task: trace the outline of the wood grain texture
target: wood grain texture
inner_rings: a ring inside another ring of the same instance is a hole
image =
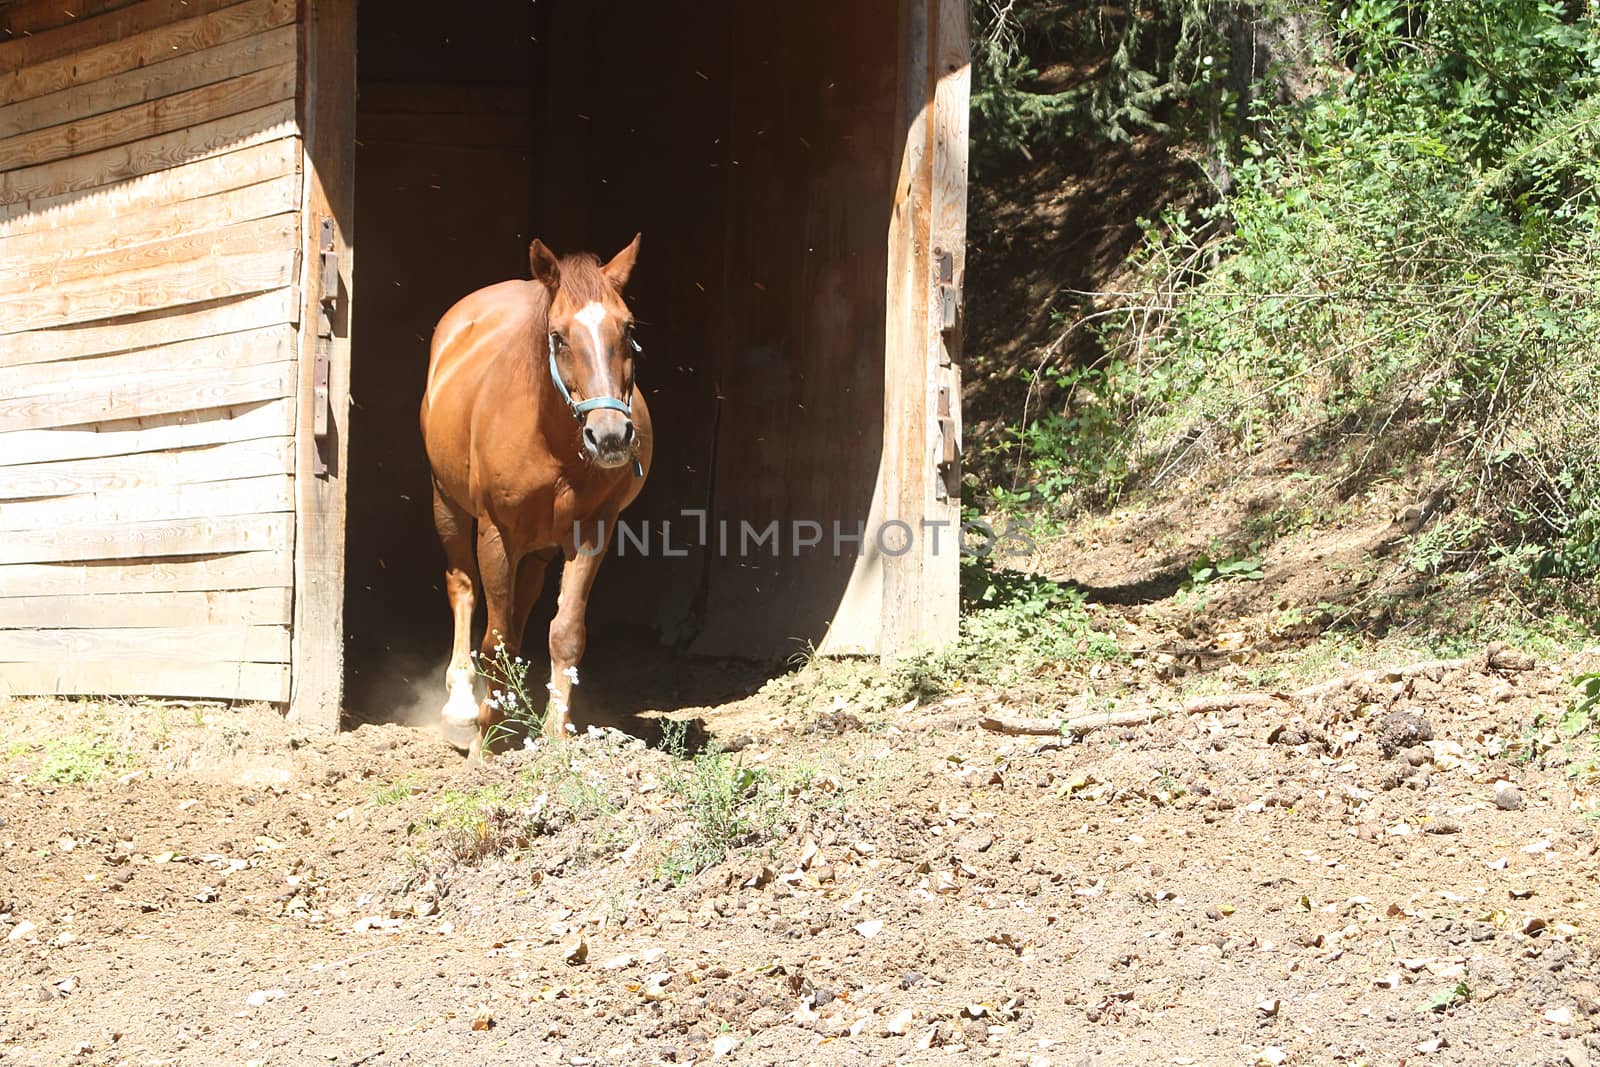
[[[0,38],[38,33],[73,24],[131,4],[135,0],[14,0],[0,10]]]
[[[293,173],[269,181],[195,200],[147,208],[131,207],[119,217],[74,228],[46,230],[0,240],[0,255],[15,266],[15,277],[0,275],[0,288],[21,287],[21,279],[65,278],[92,269],[111,274],[104,266],[112,254],[143,248],[147,254],[171,258],[167,252],[195,244],[199,236],[284,213],[290,226],[298,227],[299,178]],[[292,250],[298,246],[297,233],[284,241]]]
[[[47,462],[119,456],[289,436],[294,433],[296,400],[286,399],[103,423],[91,426],[0,433],[0,470]]]
[[[46,628],[0,629],[0,664],[91,659],[100,662],[171,660],[187,659],[197,663],[287,663],[289,647],[288,627],[215,624],[168,627],[114,627],[83,629]]]
[[[192,370],[179,369],[149,374],[132,381],[115,378],[62,381],[53,391],[0,399],[0,432],[75,426],[158,415],[213,409],[294,395],[297,364],[285,361],[253,367]]]
[[[145,376],[182,369],[192,371],[249,367],[293,359],[296,343],[292,327],[285,325],[179,343],[167,346],[74,361],[67,364],[40,363],[0,369],[0,396],[20,397],[60,391],[68,380],[79,386],[92,380],[119,379],[126,383]]]
[[[135,37],[143,32],[226,7],[238,0],[145,0],[93,18],[70,22],[57,29],[30,31],[28,36],[14,36],[7,41],[0,32],[0,70],[18,70],[88,51],[98,46]]]
[[[118,111],[157,101],[177,103],[166,99],[236,79],[242,76],[294,62],[296,30],[291,24],[138,69],[6,106],[0,106],[0,138],[16,138],[28,133],[75,124],[75,129],[59,131],[79,144],[83,133],[95,127],[91,121]],[[213,118],[242,108],[225,111],[210,110],[202,117]],[[141,136],[166,130],[151,130]]]
[[[306,0],[302,29],[302,125],[306,146],[302,292],[308,304],[302,317],[300,397],[296,475],[297,502],[294,547],[296,600],[293,630],[293,687],[289,715],[296,721],[331,734],[339,727],[344,683],[344,593],[350,363],[350,296],[353,292],[356,99],[356,0]],[[334,245],[339,259],[341,303],[328,349],[329,436],[319,441],[313,433],[312,363],[316,357],[320,263],[318,257],[319,222],[324,216],[334,220]],[[319,452],[326,464],[325,472],[316,471]]]
[[[299,215],[296,211],[204,228],[199,223],[174,236],[135,245],[93,252],[47,264],[21,265],[0,279],[0,302],[13,295],[42,296],[72,292],[75,288],[95,289],[124,286],[126,280],[145,276],[157,269],[209,259],[275,250],[291,260],[297,250]],[[293,189],[292,179],[284,191]]]
[[[164,171],[205,158],[294,135],[294,100],[283,101],[138,141],[82,154],[70,159],[0,171],[0,221],[43,211],[97,188],[140,176]]]
[[[288,626],[292,613],[292,592],[286,588],[142,593],[111,595],[82,594],[0,597],[0,628],[95,628],[205,626],[217,624],[260,626]]]
[[[943,319],[943,268],[939,257],[948,257],[951,265],[950,287],[959,303],[965,279],[969,112],[971,79],[968,0],[932,0],[937,6],[932,33],[929,76],[931,97],[928,136],[931,159],[929,240],[933,255],[925,284],[927,369],[929,410],[927,447],[930,460],[923,501],[924,522],[941,522],[952,532],[960,529],[960,489],[940,500],[941,479],[936,467],[942,451],[939,393],[945,389],[952,432],[959,446],[961,435],[960,333],[962,318],[958,311],[953,329],[945,330]],[[959,546],[952,536],[943,555],[926,548],[921,596],[921,643],[942,646],[958,638],[960,603]]]
[[[293,518],[283,514],[236,516],[94,526],[36,532],[13,532],[0,540],[0,564],[155,558],[163,556],[197,555],[252,551],[258,552],[288,549]]]
[[[0,566],[0,598],[14,598],[200,591],[263,588],[290,588],[293,570],[287,548],[274,551],[252,551],[174,560],[148,560],[118,559],[98,562],[44,563]]]
[[[180,213],[190,201],[298,174],[300,151],[298,137],[287,136],[124,181],[107,188],[72,196],[49,208],[41,201],[31,205],[12,205],[15,214],[0,221],[0,256],[32,256],[58,242],[78,237],[75,231],[118,226],[130,221],[130,216],[144,216],[163,208]]]
[[[114,287],[93,279],[57,286],[43,292],[0,297],[0,335],[127,316],[284,288],[297,280],[295,257],[281,250],[214,257],[130,272],[119,277]]]
[[[291,61],[148,102],[142,102],[74,122],[26,131],[0,140],[0,156],[14,168],[26,168],[187,129],[201,123],[261,108],[293,97],[297,65]]]
[[[9,336],[0,345],[0,367],[82,359],[206,338],[279,324],[295,324],[301,312],[298,288],[282,288],[240,298],[232,298],[198,307],[164,308],[111,322],[82,324]]]
[[[14,501],[151,487],[164,490],[233,479],[249,479],[292,471],[292,439],[280,437],[128,455],[0,467],[0,508],[9,508]]]
[[[929,442],[930,403],[927,340],[932,162],[929,139],[930,16],[940,0],[902,0],[900,25],[899,102],[896,124],[903,135],[895,199],[890,220],[887,283],[884,418],[881,495],[885,522],[905,522],[916,528],[925,508],[932,458]],[[893,658],[916,647],[924,625],[921,610],[925,560],[919,550],[883,559],[881,652]]]
[[[81,694],[205,698],[242,701],[285,702],[289,695],[289,672],[286,664],[223,663],[209,664],[183,658],[168,660],[112,661],[78,660],[0,665],[0,696]]]
[[[292,480],[285,471],[252,478],[243,477],[192,485],[143,485],[135,488],[56,498],[0,501],[0,533],[58,530],[64,526],[105,525],[198,518],[210,516],[255,515],[292,510]]]
[[[296,0],[251,0],[198,17],[181,19],[25,67],[4,69],[0,74],[0,104],[7,105],[114,77],[294,22]]]

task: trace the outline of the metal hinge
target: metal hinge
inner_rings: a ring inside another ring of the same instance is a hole
[[[937,478],[935,484],[935,498],[942,501],[959,498],[961,477],[961,445],[958,425],[952,405],[952,387],[948,384],[939,386],[937,404],[937,423],[939,438],[939,446],[936,462]]]
[[[959,499],[961,478],[961,450],[959,408],[959,355],[961,343],[961,291],[955,280],[954,256],[949,250],[934,248],[936,283],[935,290],[940,337],[938,358],[937,429],[939,437],[936,465],[935,497],[941,501]]]
[[[314,349],[312,404],[312,430],[317,446],[314,450],[314,469],[317,476],[327,477],[328,466],[321,447],[329,438],[331,431],[330,371],[339,297],[339,263],[335,243],[334,219],[325,216],[320,219],[319,249],[320,285],[317,328]]]
[[[961,334],[961,291],[954,279],[954,260],[951,251],[935,248],[935,256],[937,268],[936,310],[943,343],[940,358],[941,365],[950,365],[958,358]]]

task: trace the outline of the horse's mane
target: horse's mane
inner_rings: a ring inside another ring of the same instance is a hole
[[[575,304],[581,306],[591,301],[604,302],[615,293],[610,282],[602,272],[598,258],[591,253],[578,253],[561,257],[560,262],[560,287]]]

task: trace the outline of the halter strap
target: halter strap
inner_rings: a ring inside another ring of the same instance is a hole
[[[556,336],[553,332],[548,335],[549,363],[550,375],[563,400],[580,424],[586,414],[595,410],[617,410],[631,417],[631,392],[627,402],[611,397],[597,397],[578,402],[574,401],[559,372],[556,356]],[[639,457],[635,454],[631,457],[635,477],[643,477],[643,470]],[[629,339],[636,352],[640,350],[638,342]]]

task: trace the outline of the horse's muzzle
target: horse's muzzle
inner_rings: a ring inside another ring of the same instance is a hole
[[[634,429],[631,419],[621,412],[609,410],[599,410],[589,413],[582,430],[583,444],[592,461],[604,468],[615,468],[627,464],[632,457],[631,447],[634,435]]]

